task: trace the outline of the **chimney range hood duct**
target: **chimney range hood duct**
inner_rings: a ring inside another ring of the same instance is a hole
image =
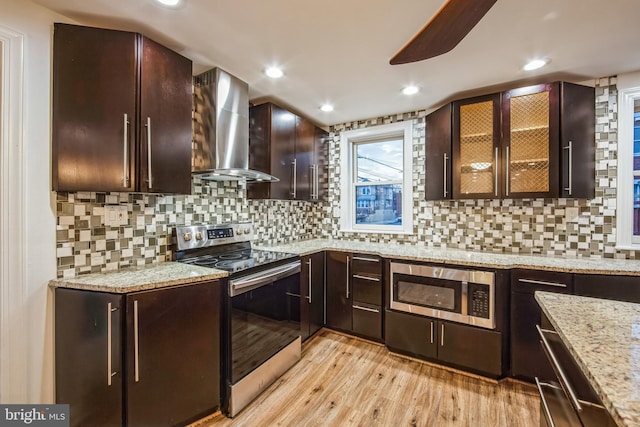
[[[280,179],[266,173],[249,169],[249,109],[248,84],[219,68],[215,68],[194,77],[194,139],[192,172],[205,180],[242,180],[274,182]]]

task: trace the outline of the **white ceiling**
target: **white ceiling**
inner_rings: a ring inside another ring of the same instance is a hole
[[[442,6],[443,0],[186,0],[177,10],[156,6],[152,0],[32,0],[82,24],[140,32],[194,60],[194,74],[217,65],[249,83],[251,99],[257,102],[272,100],[325,126],[344,122],[424,109],[430,110],[454,98],[488,92],[518,83],[556,80],[583,81],[640,69],[640,0],[499,0],[464,40],[448,54],[416,63],[391,66],[388,61],[428,20]],[[540,56],[551,58],[550,65],[538,71],[526,72],[521,69],[527,60]],[[279,63],[284,69],[285,76],[277,81],[263,75],[264,67]],[[406,84],[417,84],[422,90],[409,98],[400,93]],[[335,105],[334,112],[324,113],[318,109],[325,101]]]

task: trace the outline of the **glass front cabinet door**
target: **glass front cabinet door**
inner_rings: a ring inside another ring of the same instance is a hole
[[[459,199],[497,198],[501,196],[501,182],[500,167],[501,163],[500,136],[500,94],[485,96],[457,101],[453,103],[452,149],[453,155],[452,175],[453,187],[453,199]]]

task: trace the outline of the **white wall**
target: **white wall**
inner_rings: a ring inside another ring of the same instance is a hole
[[[22,218],[12,223],[19,225],[16,235],[22,239],[22,253],[16,259],[22,258],[20,280],[3,284],[2,304],[10,303],[15,316],[8,318],[2,317],[2,341],[0,368],[0,403],[48,403],[53,401],[53,356],[52,335],[53,325],[51,293],[47,285],[49,280],[55,278],[56,268],[55,230],[56,226],[50,182],[50,139],[51,35],[53,22],[68,20],[26,0],[0,0],[0,28],[10,29],[21,36],[23,43],[23,87],[11,87],[11,97],[22,97],[21,123],[11,130],[19,135],[20,147],[16,147],[19,164],[10,191],[18,190],[22,193],[17,195],[22,211]],[[12,205],[1,208],[12,210]]]

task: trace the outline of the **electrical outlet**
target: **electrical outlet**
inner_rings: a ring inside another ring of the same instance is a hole
[[[106,205],[105,208],[105,222],[104,220],[106,226],[117,227],[128,224],[128,212],[126,206],[118,205]]]

